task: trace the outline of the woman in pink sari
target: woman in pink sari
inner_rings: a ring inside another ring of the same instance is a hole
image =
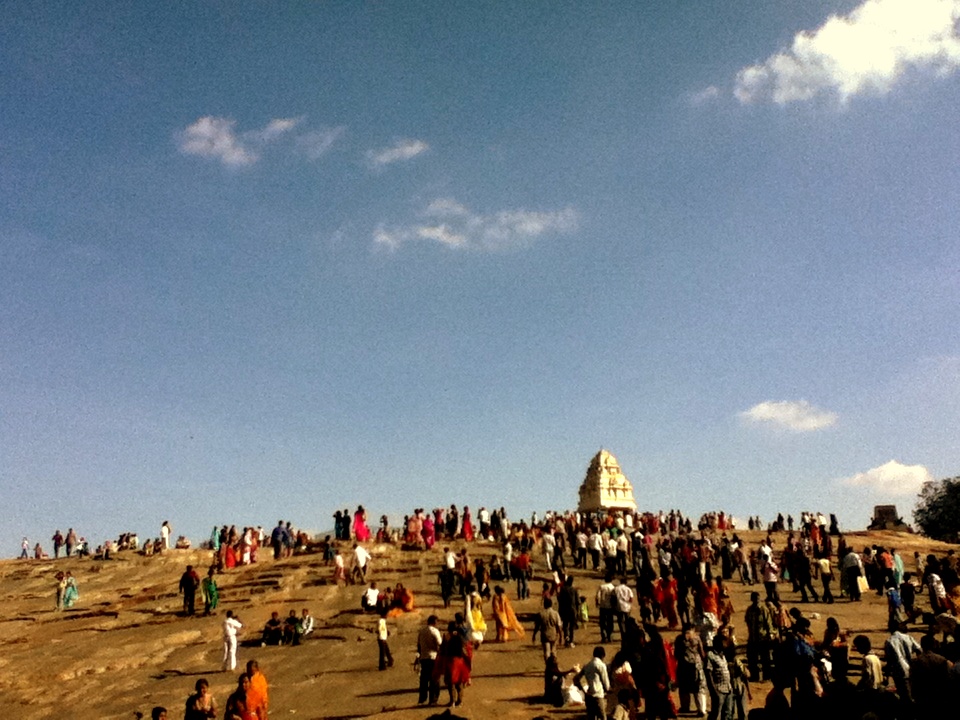
[[[423,525],[422,534],[425,545],[428,550],[432,548],[436,542],[435,527],[433,519],[428,514],[423,520]]]
[[[360,505],[354,515],[353,529],[356,542],[364,542],[370,540],[370,532],[366,522],[366,512],[362,505]]]

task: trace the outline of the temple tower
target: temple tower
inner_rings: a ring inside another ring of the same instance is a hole
[[[601,449],[592,459],[587,470],[585,478],[579,489],[579,497],[578,512],[585,513],[612,510],[623,510],[636,511],[637,505],[634,498],[632,485],[623,473],[616,458],[605,449]]]

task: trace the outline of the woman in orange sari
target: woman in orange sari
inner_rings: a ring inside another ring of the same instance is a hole
[[[524,630],[517,618],[510,601],[500,585],[495,587],[491,607],[496,623],[496,642],[505,642],[509,640],[509,634],[511,630],[517,633],[518,638],[523,638],[525,634]]]

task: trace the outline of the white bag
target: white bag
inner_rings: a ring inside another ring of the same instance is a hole
[[[583,693],[580,688],[573,685],[563,687],[564,707],[585,705],[585,701]]]

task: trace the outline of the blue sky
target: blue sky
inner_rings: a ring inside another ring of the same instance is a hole
[[[818,508],[862,528],[876,502],[911,508],[921,482],[960,473],[960,247],[960,134],[960,1],[792,2],[734,3],[103,3],[6,4],[0,26],[0,481],[0,543],[14,553],[22,533],[41,540],[70,525],[96,542],[127,529],[154,536],[162,520],[198,539],[215,523],[265,524],[284,517],[305,528],[324,529],[335,509],[364,503],[373,516],[447,504],[506,505],[513,516],[573,505],[589,459],[602,445],[617,455],[644,508],[725,509],[739,516]]]

